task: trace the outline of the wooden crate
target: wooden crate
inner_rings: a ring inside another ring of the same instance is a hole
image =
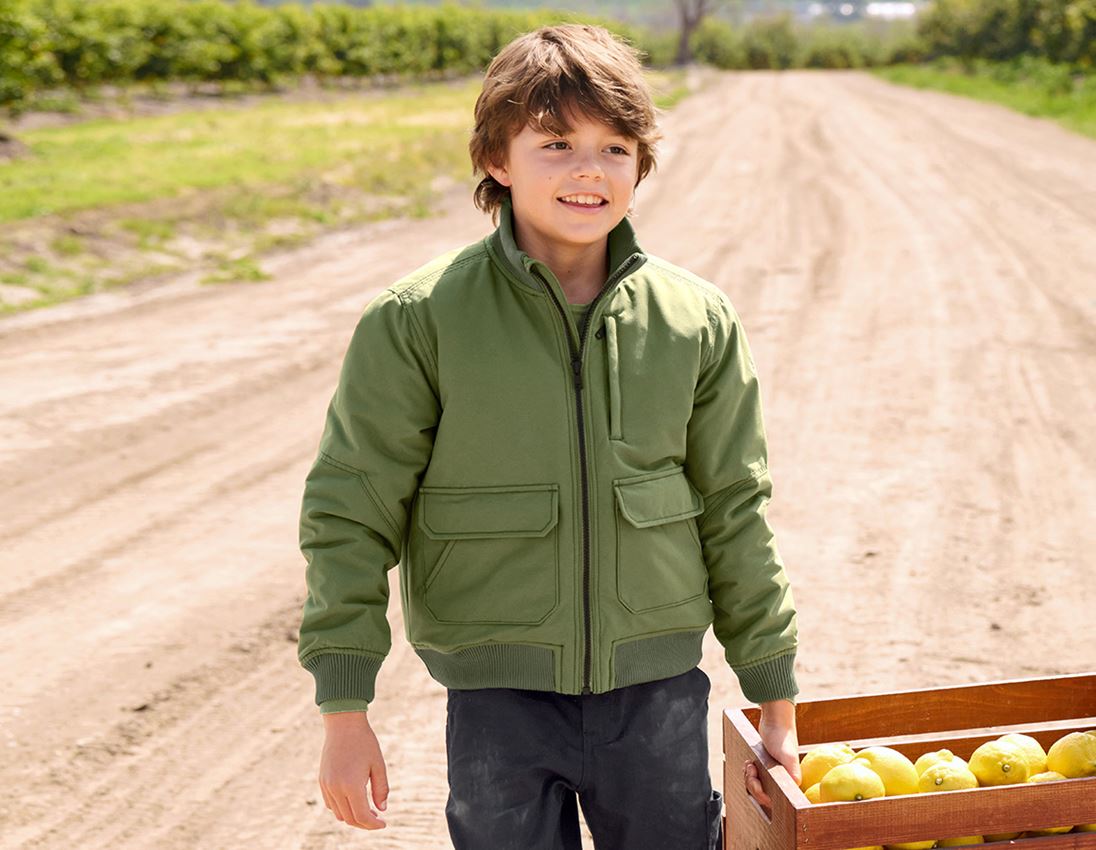
[[[786,770],[765,751],[758,732],[760,708],[726,709],[723,716],[725,806],[723,850],[832,850],[970,835],[997,834],[1069,824],[1096,823],[1096,777],[1046,783],[1033,783],[888,797],[852,802],[811,804]],[[855,749],[885,744],[914,760],[923,753],[945,748],[966,759],[982,743],[1009,732],[1022,732],[1038,739],[1045,749],[1066,733],[1096,728],[1096,672],[1071,675],[853,696],[798,702],[796,716],[800,758],[815,745],[846,741]],[[1096,848],[1096,833],[1071,832],[1052,836],[1023,838],[991,845],[1028,849]],[[742,766],[751,759],[761,765],[760,780],[773,805],[768,813],[746,792]]]

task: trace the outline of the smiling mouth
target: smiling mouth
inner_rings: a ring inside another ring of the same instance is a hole
[[[593,210],[608,205],[608,201],[604,199],[600,199],[595,203],[584,202],[569,200],[562,198],[557,198],[558,201],[569,207],[577,209],[584,209]]]

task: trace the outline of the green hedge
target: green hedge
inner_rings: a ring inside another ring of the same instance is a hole
[[[936,0],[921,18],[919,32],[929,51],[929,58],[952,56],[970,60],[977,58],[995,61],[1013,60],[1023,56],[1041,57],[1052,63],[1071,65],[1087,71],[1096,66],[1096,0]]]
[[[43,89],[152,81],[227,81],[272,85],[307,74],[322,78],[385,75],[416,76],[472,72],[486,67],[497,51],[517,34],[548,23],[571,19],[600,23],[642,47],[639,32],[617,22],[550,11],[508,12],[444,5],[436,7],[411,6],[355,7],[334,4],[261,6],[251,0],[230,3],[219,0],[0,0],[0,105],[13,109]]]
[[[0,0],[0,106],[17,113],[37,94],[52,89],[152,81],[224,82],[274,86],[307,74],[321,79],[386,75],[416,77],[472,72],[485,68],[497,51],[517,34],[563,19],[601,23],[639,47],[653,66],[670,64],[676,51],[676,34],[643,31],[614,21],[545,10],[518,12],[456,6],[379,6],[363,8],[336,4],[261,6],[249,0]],[[708,18],[693,36],[695,59],[726,69],[813,67],[857,68],[958,57],[968,65],[976,58],[1004,62],[1031,55],[1084,72],[1096,65],[1096,0],[937,0],[914,21],[892,23],[864,20],[856,24],[803,26],[785,15],[755,19],[737,30],[719,19]]]

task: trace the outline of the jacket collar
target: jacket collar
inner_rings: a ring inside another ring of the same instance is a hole
[[[543,290],[543,284],[538,280],[535,270],[539,271],[545,278],[558,284],[554,275],[546,264],[531,257],[516,245],[513,229],[511,196],[507,193],[503,199],[499,214],[499,225],[485,240],[489,253],[517,281],[539,292]],[[635,230],[626,216],[608,235],[608,250],[610,274],[608,280],[615,283],[617,278],[636,269],[646,261],[647,256],[638,243]]]

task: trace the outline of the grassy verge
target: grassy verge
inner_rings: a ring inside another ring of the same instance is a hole
[[[0,313],[30,309],[105,289],[200,268],[209,283],[265,279],[260,256],[267,251],[308,241],[324,231],[391,216],[428,216],[441,190],[464,181],[472,186],[467,140],[481,79],[477,78],[413,85],[386,93],[353,94],[311,102],[274,97],[248,105],[125,119],[98,119],[19,134],[29,154],[0,164]],[[668,109],[688,93],[682,71],[651,72],[659,106]]]
[[[901,65],[871,69],[872,73],[888,81],[920,88],[929,88],[998,103],[1028,115],[1052,119],[1070,130],[1096,138],[1096,74],[1081,75],[1066,66],[1052,64],[1030,57],[1024,57],[1017,62],[997,63],[977,59],[965,65],[954,59],[937,60],[925,65]]]

